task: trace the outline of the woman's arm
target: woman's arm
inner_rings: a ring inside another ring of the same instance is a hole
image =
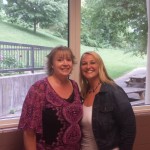
[[[24,142],[25,150],[36,150],[36,135],[34,131],[32,130],[28,130],[30,129],[26,130],[25,130],[23,135],[24,139]]]
[[[118,126],[119,124],[120,132],[120,149],[123,150],[132,150],[132,149],[134,142],[136,134],[136,122],[134,113],[132,107],[130,103],[127,95],[123,90],[119,88],[117,92],[116,90],[114,94],[116,105],[116,111],[115,115],[117,120],[116,119]]]

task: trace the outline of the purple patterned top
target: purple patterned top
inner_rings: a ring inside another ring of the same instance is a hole
[[[73,87],[74,90],[70,98],[67,100],[62,99],[54,90],[49,83],[47,78],[45,78],[41,80],[32,85],[28,92],[24,102],[19,124],[18,128],[23,130],[28,129],[32,129],[34,130],[36,134],[37,146],[37,150],[79,150],[80,148],[81,133],[80,128],[80,121],[82,117],[83,112],[82,111],[82,106],[80,98],[79,90],[76,82],[72,80],[71,80]]]

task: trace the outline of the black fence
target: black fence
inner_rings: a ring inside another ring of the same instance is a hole
[[[23,44],[7,42],[0,41],[0,73],[7,73],[18,72],[31,71],[32,73],[36,70],[43,70],[45,66],[46,55],[49,53],[52,48],[53,47],[48,47],[33,45]]]

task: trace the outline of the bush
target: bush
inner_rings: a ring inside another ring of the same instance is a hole
[[[2,56],[1,54],[0,59],[0,68],[3,69],[8,69],[13,68],[11,69],[18,68],[23,68],[25,65],[14,57],[15,56]]]

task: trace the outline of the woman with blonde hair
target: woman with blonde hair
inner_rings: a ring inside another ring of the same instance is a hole
[[[136,128],[135,117],[130,103],[127,95],[122,88],[115,83],[108,74],[105,66],[102,59],[99,54],[93,51],[89,51],[84,53],[81,57],[80,64],[80,81],[81,93],[83,100],[83,117],[81,122],[82,132],[81,150],[132,150],[134,142],[136,132]]]

